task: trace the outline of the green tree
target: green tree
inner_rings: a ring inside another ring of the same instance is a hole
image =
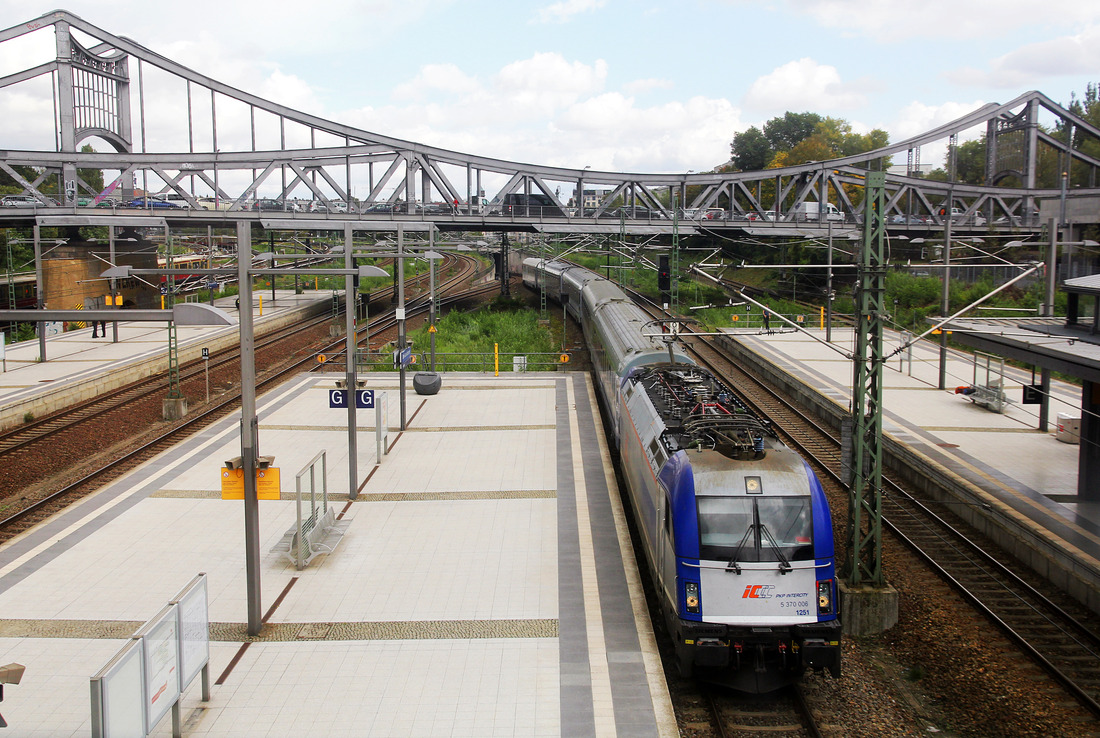
[[[763,133],[774,152],[790,150],[799,143],[813,134],[817,129],[817,125],[822,121],[822,117],[814,113],[807,112],[801,113],[793,113],[788,111],[781,117],[774,118],[765,123]]]
[[[746,171],[756,171],[764,169],[767,165],[773,153],[770,142],[759,129],[754,126],[743,132],[736,134],[731,145],[731,158],[737,170]]]
[[[984,134],[978,139],[964,142],[957,147],[956,160],[956,180],[963,183],[977,185],[986,184],[986,140]]]
[[[814,113],[793,113],[788,111],[784,116],[774,118],[765,123],[762,132],[754,126],[736,135],[731,145],[732,160],[737,169],[748,171],[801,164],[813,161],[822,161],[867,152],[889,144],[889,134],[881,129],[875,129],[866,134],[853,133],[849,122],[842,119],[823,117]],[[870,168],[884,168],[889,165],[889,161],[867,163]]]
[[[103,190],[104,186],[102,170],[98,169],[80,168],[78,171],[78,177],[86,184],[93,195],[97,194]],[[89,144],[84,144],[81,148],[81,152],[86,153],[94,153],[94,148]]]
[[[24,191],[21,184],[4,170],[0,170],[0,193],[7,194],[18,194]],[[39,174],[33,167],[22,165],[13,165],[12,169],[22,177],[32,183]]]

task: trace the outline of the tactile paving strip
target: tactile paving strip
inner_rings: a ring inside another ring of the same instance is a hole
[[[246,623],[210,622],[210,640],[223,642],[282,642],[306,640],[345,641],[479,639],[502,638],[558,638],[558,619],[505,619],[500,620],[453,620],[296,623],[265,623],[260,636],[248,636]],[[137,621],[0,619],[0,638],[46,638],[129,639],[144,623]]]

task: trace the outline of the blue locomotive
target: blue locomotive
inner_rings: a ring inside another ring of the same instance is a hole
[[[581,324],[593,361],[600,395],[605,404],[645,556],[675,650],[680,672],[755,693],[771,691],[798,679],[807,667],[840,675],[840,629],[832,525],[828,503],[815,473],[711,373],[698,366],[672,343],[661,340],[654,322],[612,282],[586,269],[559,261],[530,258],[523,261],[523,283],[536,290],[541,287]]]

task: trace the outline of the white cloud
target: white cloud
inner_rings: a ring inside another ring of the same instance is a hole
[[[981,38],[1014,30],[1034,27],[1037,23],[1055,22],[1067,27],[1100,21],[1100,3],[1077,0],[1048,0],[1039,8],[1030,0],[925,0],[917,6],[891,0],[781,0],[788,13],[810,14],[821,26],[838,29],[846,35],[858,34],[879,37],[886,33],[893,37],[900,33],[911,39],[930,35],[940,38]],[[758,0],[725,0],[724,4],[758,7]]]
[[[838,71],[834,66],[821,64],[807,57],[787,63],[755,81],[750,87],[744,99],[746,107],[765,111],[806,110],[824,112],[841,109],[863,107],[866,103],[866,96],[853,85],[842,82]]]
[[[471,95],[480,93],[483,89],[476,78],[466,75],[456,64],[432,64],[423,66],[413,80],[395,86],[391,97],[398,100],[418,100],[429,96],[446,95]]]
[[[514,114],[513,90],[483,89],[474,100],[446,102],[438,105],[410,104],[358,110],[338,115],[340,120],[375,131],[452,150],[468,152],[509,160],[572,168],[589,166],[597,170],[624,171],[679,171],[708,169],[728,158],[730,140],[741,125],[738,112],[727,100],[698,97],[651,107],[639,107],[634,99],[616,91],[576,95],[566,104],[558,105],[545,115],[522,117]]]
[[[506,99],[511,105],[510,115],[521,119],[537,116],[547,116],[583,97],[601,91],[607,79],[607,63],[598,59],[593,66],[578,62],[569,62],[559,53],[539,53],[528,59],[512,62],[501,69],[493,78],[493,93]]]
[[[655,90],[665,90],[672,89],[676,86],[671,80],[654,78],[636,80],[628,83],[623,86],[623,90],[628,94],[640,94]]]
[[[537,10],[535,20],[541,23],[563,23],[568,21],[578,14],[592,11],[602,7],[606,4],[606,0],[563,0]]]
[[[1080,33],[1028,44],[990,61],[988,70],[981,70],[970,67],[963,67],[944,74],[947,79],[964,84],[985,85],[1000,88],[1038,87],[1046,78],[1068,75],[1092,75],[1100,65],[1100,26],[1091,26]]]
[[[895,120],[885,127],[889,133],[891,142],[899,142],[924,133],[962,117],[983,106],[988,101],[976,100],[969,102],[950,101],[939,105],[929,105],[914,101],[900,110]],[[923,170],[943,167],[947,149],[947,139],[920,146],[920,160]],[[960,142],[979,138],[984,132],[984,125],[960,133]],[[899,157],[895,157],[895,163],[904,163]]]

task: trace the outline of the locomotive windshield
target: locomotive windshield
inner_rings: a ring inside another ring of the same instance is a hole
[[[746,562],[787,562],[813,559],[812,520],[809,497],[716,497],[702,496],[697,498],[701,559]]]

